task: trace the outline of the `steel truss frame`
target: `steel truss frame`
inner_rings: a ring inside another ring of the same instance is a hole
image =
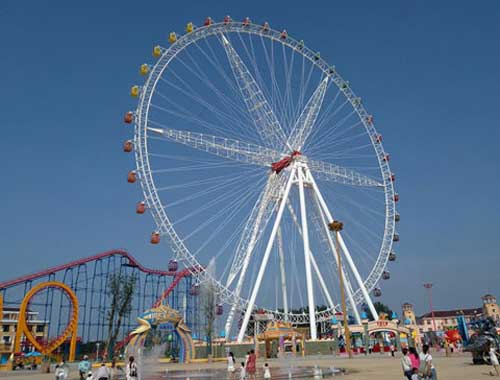
[[[373,119],[348,84],[333,67],[329,65],[313,51],[291,37],[283,38],[281,32],[270,29],[265,29],[259,25],[231,22],[227,23],[217,23],[197,28],[190,33],[179,37],[168,49],[161,47],[161,56],[151,70],[140,92],[138,108],[135,113],[135,131],[134,135],[136,166],[146,203],[152,214],[161,235],[168,236],[170,245],[175,257],[191,268],[198,268],[199,264],[176,232],[164,208],[156,189],[148,155],[148,132],[160,134],[167,139],[215,154],[227,158],[254,164],[267,166],[275,160],[291,153],[283,151],[274,151],[273,146],[262,147],[221,137],[203,135],[179,130],[157,128],[148,125],[148,117],[151,101],[157,84],[167,67],[179,52],[198,40],[213,36],[226,36],[232,32],[253,34],[282,44],[301,54],[324,73],[325,78],[316,91],[316,103],[320,106],[327,82],[336,85],[342,92],[357,114],[369,137],[376,154],[383,180],[379,182],[350,170],[324,162],[304,159],[307,163],[308,173],[312,172],[319,178],[356,186],[375,186],[383,188],[385,196],[385,228],[381,246],[375,265],[367,277],[361,281],[355,276],[359,286],[350,298],[352,308],[364,301],[368,292],[372,290],[380,279],[388,260],[395,228],[395,213],[394,192],[389,165],[385,159],[386,155],[374,125]],[[231,304],[233,309],[250,313],[254,303],[240,297],[239,293],[231,290],[216,279],[210,279],[217,287],[219,299],[223,302]],[[329,309],[311,316],[290,314],[269,310],[277,320],[287,320],[297,323],[310,322],[315,319],[319,322],[329,320],[335,310]],[[234,73],[243,81],[253,83],[252,78],[247,75],[247,69],[238,60],[231,48],[223,41],[230,59]],[[284,142],[288,147],[292,142],[297,148],[303,145],[303,137],[308,135],[306,128],[302,128],[295,134],[293,139]],[[263,133],[273,135],[270,143],[283,135],[274,121],[271,129]],[[310,121],[314,116],[314,106],[305,111],[307,121],[304,125],[312,125]],[[205,281],[207,274],[201,271],[192,271],[199,281]],[[245,256],[239,255],[238,259],[240,264],[234,265],[240,272]],[[283,191],[283,184],[278,188],[278,192]],[[344,243],[341,248],[348,253]]]

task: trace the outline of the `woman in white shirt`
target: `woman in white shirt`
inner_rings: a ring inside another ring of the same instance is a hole
[[[231,352],[230,351],[227,357],[228,367],[227,369],[229,373],[230,371],[231,373],[235,371],[235,361],[234,354]]]
[[[421,371],[422,379],[429,380],[437,380],[437,373],[432,361],[432,357],[429,351],[429,345],[423,345],[423,351],[419,354],[421,365],[420,363],[420,368],[419,373]]]

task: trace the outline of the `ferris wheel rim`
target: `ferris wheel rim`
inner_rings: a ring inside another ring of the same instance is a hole
[[[261,25],[236,22],[224,23],[220,22],[197,28],[191,32],[178,37],[177,41],[167,48],[162,48],[162,53],[152,68],[142,88],[136,113],[134,137],[136,168],[147,206],[150,210],[161,235],[167,235],[175,257],[187,263],[187,268],[194,267],[192,274],[205,281],[206,274],[198,270],[201,266],[199,262],[191,253],[177,233],[161,202],[155,183],[149,161],[147,138],[147,127],[150,104],[157,85],[165,70],[178,54],[193,43],[204,38],[222,33],[246,33],[263,37],[287,46],[307,59],[315,66],[331,78],[333,83],[342,91],[357,114],[363,125],[371,141],[372,146],[376,154],[382,178],[385,197],[385,220],[384,233],[381,246],[375,263],[369,274],[363,280],[364,284],[368,291],[372,291],[380,280],[387,265],[392,246],[395,229],[395,194],[392,182],[390,178],[391,173],[388,162],[383,159],[385,152],[381,142],[376,143],[375,139],[378,134],[372,122],[367,121],[371,116],[361,102],[356,102],[357,97],[349,86],[341,90],[341,85],[347,83],[336,70],[329,66],[323,58],[315,59],[316,52],[302,44],[299,49],[300,42],[289,36],[285,39],[281,39],[281,32],[269,28],[264,32]],[[234,304],[235,296],[234,291],[228,288],[215,278],[210,278],[215,284],[224,302],[230,299]],[[329,308],[320,312],[316,312],[319,321],[329,318],[336,309]],[[353,294],[354,301],[357,306],[362,303],[363,297],[360,287]],[[245,298],[238,296],[237,302],[240,310],[245,308],[248,302]],[[279,318],[285,319],[285,313],[262,308]],[[302,314],[286,313],[287,317],[302,319]]]

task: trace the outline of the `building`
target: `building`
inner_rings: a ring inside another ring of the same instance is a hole
[[[415,316],[413,305],[406,303],[402,305],[403,313],[403,320],[406,325],[416,325],[420,334],[436,331],[440,332],[457,328],[458,324],[457,318],[463,316],[467,324],[472,320],[483,317],[491,317],[500,324],[500,310],[495,297],[491,293],[482,297],[482,306],[477,308],[464,308],[448,310],[436,310],[426,313],[419,317]]]
[[[457,317],[463,316],[466,323],[483,315],[483,308],[470,308],[468,309],[438,310],[427,313],[418,318],[418,323],[420,332],[423,333],[434,331],[443,331],[456,328],[458,327]]]
[[[5,363],[14,349],[14,343],[16,335],[19,316],[19,308],[13,307],[5,307],[0,310],[0,364]],[[48,322],[43,320],[38,319],[38,312],[32,311],[27,311],[27,324],[33,336],[38,340],[44,340],[47,338],[48,330]],[[27,350],[31,350],[31,347],[27,347]]]
[[[500,321],[500,312],[499,307],[497,303],[496,297],[490,294],[488,294],[482,297],[483,305],[483,314],[487,316],[493,318],[498,324]]]

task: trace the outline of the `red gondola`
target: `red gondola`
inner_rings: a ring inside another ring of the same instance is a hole
[[[399,194],[395,193],[394,196],[394,201],[397,202],[399,201]]]
[[[139,214],[144,214],[146,207],[145,202],[143,201],[139,202],[138,202],[136,206],[136,213]]]
[[[382,135],[381,134],[377,134],[375,137],[375,141],[378,143],[381,143],[383,138],[382,139]]]
[[[190,289],[189,293],[191,294],[189,295],[195,296],[199,295],[199,293],[200,285],[198,284],[193,284]]]
[[[245,17],[242,23],[245,27],[250,25],[251,23],[251,21],[249,17]]]
[[[216,307],[216,315],[220,315],[219,316],[223,314],[223,305],[221,304],[217,304]]]
[[[284,40],[288,37],[287,31],[285,30],[283,30],[280,35],[280,38]]]
[[[390,159],[390,155],[386,153],[383,158],[383,161],[388,162]]]
[[[130,183],[135,183],[137,179],[137,176],[135,171],[130,171],[127,176],[127,181]]]
[[[151,236],[151,241],[150,239],[151,244],[158,244],[160,241],[160,233],[158,232],[153,232]]]
[[[390,179],[393,183],[395,180],[395,175],[393,172],[390,177]]]
[[[124,122],[128,124],[131,124],[133,121],[133,112],[130,111],[126,113],[124,117]]]
[[[232,22],[232,20],[230,16],[228,15],[226,15],[223,20],[224,24],[228,24]]]
[[[170,260],[168,264],[168,271],[172,272],[176,272],[178,268],[178,262],[175,260]]]
[[[123,151],[128,153],[133,151],[133,142],[130,140],[128,140],[124,142],[123,147]]]
[[[213,24],[213,22],[211,18],[212,17],[207,17],[204,22],[204,26],[208,26]]]

